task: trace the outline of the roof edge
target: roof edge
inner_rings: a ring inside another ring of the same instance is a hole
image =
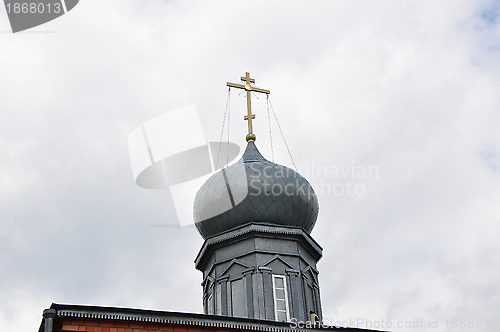
[[[305,328],[293,327],[293,323],[278,322],[274,321],[245,318],[222,316],[210,315],[197,313],[175,312],[133,308],[99,306],[79,305],[51,303],[50,309],[55,309],[58,318],[64,317],[71,318],[103,319],[168,324],[186,325],[203,327],[247,330],[270,332],[286,332],[309,331],[377,331],[364,329],[344,327],[329,327]],[[44,323],[44,318],[40,327],[39,332],[45,332]]]

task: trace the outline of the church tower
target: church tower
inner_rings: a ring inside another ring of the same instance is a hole
[[[251,86],[255,82],[247,72],[245,77],[240,77],[245,84],[226,83],[229,86],[246,90],[248,130],[246,151],[238,162],[217,172],[199,189],[194,202],[194,219],[196,227],[205,241],[195,261],[196,268],[203,273],[203,305],[205,314],[290,322],[294,318],[300,321],[310,320],[311,312],[322,318],[317,265],[323,250],[310,234],[315,224],[319,210],[318,199],[312,187],[305,178],[290,168],[266,160],[257,149],[252,127],[251,92],[268,93],[269,91]]]

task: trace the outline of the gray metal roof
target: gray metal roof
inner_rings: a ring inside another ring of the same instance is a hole
[[[317,197],[308,181],[298,173],[287,167],[266,160],[260,153],[252,140],[248,145],[241,159],[235,164],[216,173],[201,187],[196,195],[194,203],[194,219],[197,229],[205,239],[249,222],[257,222],[272,223],[280,225],[300,227],[309,233],[313,230],[319,211],[319,205]]]
[[[301,228],[290,226],[280,226],[278,227],[269,223],[261,223],[251,222],[234,228],[230,230],[209,238],[205,241],[195,260],[196,267],[200,270],[202,263],[202,258],[209,249],[218,243],[231,240],[237,238],[243,238],[254,233],[260,233],[264,234],[267,233],[273,236],[293,236],[300,237],[304,242],[304,246],[315,259],[319,260],[322,255],[322,247],[306,232]]]

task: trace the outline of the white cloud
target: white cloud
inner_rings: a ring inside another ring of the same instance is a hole
[[[498,305],[498,235],[500,228],[498,155],[499,151],[499,39],[498,8],[493,1],[372,1],[262,2],[243,3],[235,2],[100,1],[86,0],[63,17],[34,29],[56,33],[0,34],[0,152],[0,256],[0,312],[10,319],[0,321],[1,330],[11,329],[13,321],[26,321],[21,329],[37,329],[43,311],[51,302],[130,306],[164,310],[201,312],[201,276],[192,262],[202,242],[195,229],[153,228],[149,225],[167,224],[175,211],[168,192],[142,190],[135,186],[127,149],[128,133],[147,120],[181,106],[196,104],[208,141],[219,141],[226,96],[226,81],[237,82],[246,70],[256,79],[256,85],[271,90],[271,99],[297,165],[376,166],[380,172],[377,178],[357,179],[366,189],[365,196],[321,195],[320,216],[312,236],[324,247],[324,256],[319,266],[324,316],[337,319],[416,320],[455,318],[496,318]],[[265,99],[255,100],[257,145],[266,158],[271,158]],[[246,124],[242,119],[245,106],[244,98],[231,91],[231,139],[244,144]],[[291,165],[276,125],[273,129],[276,162]],[[7,17],[0,17],[1,30],[8,30]],[[346,179],[324,179],[332,185]]]

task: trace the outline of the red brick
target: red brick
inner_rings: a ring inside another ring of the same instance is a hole
[[[125,328],[118,328],[118,331],[116,332],[125,332]]]
[[[59,323],[59,325],[71,325],[71,320],[63,318],[64,317],[61,317]]]
[[[115,322],[114,325],[114,327],[120,327],[125,328],[129,327],[129,323],[123,322]]]
[[[167,325],[163,326],[160,326],[159,329],[166,331],[171,331],[173,330],[173,326]]]
[[[203,332],[215,332],[215,330],[211,329],[203,329]]]
[[[188,330],[188,332],[201,332],[201,329],[199,328],[193,328],[189,327]]]
[[[158,325],[150,324],[145,324],[144,329],[153,330],[158,330]]]
[[[96,326],[100,325],[99,324],[99,322],[95,320],[85,320],[85,325]]]
[[[109,332],[117,332],[118,329],[114,327],[112,328],[110,328]]]
[[[99,325],[101,326],[108,327],[112,327],[115,325],[111,322],[100,322]]]
[[[144,328],[144,324],[134,323],[130,323],[130,328]]]
[[[71,320],[71,324],[74,325],[84,325],[84,321],[82,320]]]
[[[63,331],[78,331],[78,326],[72,325],[63,325],[62,330]]]
[[[103,329],[102,327],[102,332],[109,332],[109,328],[108,327],[104,327]]]
[[[93,332],[94,332],[94,327],[92,326],[87,326],[86,329],[86,331]]]
[[[86,327],[84,326],[79,326],[78,331],[86,331]]]
[[[124,331],[127,332],[132,332],[132,329],[130,328],[128,328]]]
[[[182,326],[174,326],[173,330],[177,332],[187,332],[187,328]]]
[[[100,327],[94,327],[94,332],[102,332],[102,328]]]

